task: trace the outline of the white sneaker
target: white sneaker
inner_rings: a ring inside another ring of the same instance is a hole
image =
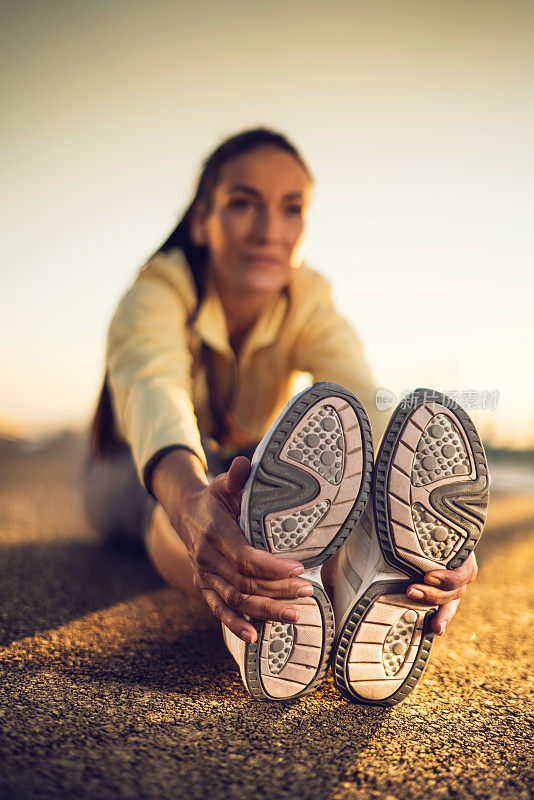
[[[473,423],[464,410],[443,394],[418,388],[397,408],[384,435],[376,460],[372,497],[352,535],[336,558],[332,589],[336,623],[336,640],[332,661],[335,685],[350,699],[369,704],[394,705],[404,699],[418,683],[429,658],[434,636],[430,629],[430,621],[436,607],[408,598],[404,591],[415,580],[421,583],[426,572],[440,568],[457,569],[475,548],[482,532],[489,498],[489,476],[483,448]]]
[[[369,496],[373,463],[373,451],[370,424],[362,404],[349,390],[335,384],[322,382],[298,394],[289,402],[260,442],[253,457],[251,474],[245,486],[242,500],[240,525],[247,539],[254,547],[301,561],[306,569],[303,575],[314,587],[313,596],[290,600],[299,610],[300,617],[297,623],[253,621],[258,637],[254,644],[245,643],[223,626],[225,642],[238,664],[244,684],[254,698],[264,700],[287,700],[303,696],[316,688],[325,676],[334,638],[334,619],[332,606],[321,581],[321,565],[339,549],[360,517]]]

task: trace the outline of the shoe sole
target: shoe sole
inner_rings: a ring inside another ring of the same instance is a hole
[[[362,404],[351,392],[336,384],[321,382],[299,394],[288,404],[257,448],[243,496],[241,518],[241,526],[249,542],[255,547],[285,558],[295,558],[303,563],[306,572],[301,576],[309,580],[314,588],[313,596],[290,601],[299,608],[300,618],[296,624],[253,621],[258,634],[257,643],[246,645],[244,656],[246,685],[253,697],[264,700],[286,700],[303,696],[314,690],[324,678],[328,666],[334,638],[334,620],[333,609],[321,583],[320,566],[339,549],[360,517],[369,496],[373,465],[373,451],[370,424]]]
[[[334,679],[337,686],[350,698],[367,704],[394,705],[403,700],[417,684],[428,661],[434,637],[429,624],[437,606],[411,600],[404,593],[414,579],[421,582],[426,572],[440,568],[454,569],[461,566],[475,548],[483,529],[489,498],[489,477],[484,450],[472,421],[460,406],[442,394],[419,388],[394,413],[384,437],[377,459],[374,478],[374,502],[375,526],[382,555],[388,564],[400,572],[397,579],[371,582],[348,616],[339,635],[334,656]]]

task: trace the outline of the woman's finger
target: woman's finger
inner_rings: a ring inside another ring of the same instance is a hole
[[[295,579],[279,580],[270,581],[261,579],[253,579],[249,577],[243,576],[236,572],[229,571],[228,575],[218,571],[218,573],[242,592],[246,594],[256,595],[269,598],[289,599],[293,599],[297,597],[308,597],[312,595],[314,590],[312,584],[304,580]]]
[[[299,597],[307,597],[313,594],[313,586],[307,581],[298,579],[276,580],[271,581],[244,576],[232,569],[231,565],[227,563],[219,565],[213,572],[223,578],[230,584],[234,586],[241,592],[248,595],[256,595],[268,598],[279,599],[293,599]]]
[[[466,592],[466,585],[463,585],[458,588],[453,590],[445,591],[423,584],[411,584],[406,591],[407,596],[411,598],[427,602],[433,605],[442,605],[461,598]]]
[[[232,514],[236,520],[239,518],[241,496],[244,485],[250,473],[251,465],[250,461],[244,456],[238,456],[232,462],[228,471],[220,474],[213,479],[209,485],[209,490]]]
[[[441,605],[432,618],[431,623],[431,628],[433,632],[441,636],[444,633],[447,626],[454,616],[460,602],[460,598]]]
[[[241,574],[233,566],[219,551],[206,545],[204,552],[210,555],[199,560],[199,564],[204,571],[220,576],[244,594],[251,595],[257,595],[270,598],[292,598],[309,596],[313,595],[313,586],[308,581],[297,578],[288,578],[280,580],[268,580]]]
[[[313,586],[307,581],[296,578],[290,578],[279,580],[267,580],[244,575],[238,572],[226,558],[215,548],[204,540],[194,553],[193,568],[198,575],[214,574],[220,576],[244,594],[255,595],[272,598],[292,598],[309,596],[313,595]]]
[[[225,521],[223,529],[221,521],[217,520],[205,531],[205,538],[210,545],[218,550],[232,565],[236,571],[245,576],[270,580],[282,580],[291,577],[296,577],[304,571],[304,566],[297,560],[286,558],[280,558],[266,551],[256,549],[248,543],[238,525],[231,520]]]
[[[198,587],[201,594],[213,614],[237,636],[244,641],[248,643],[254,643],[257,638],[257,633],[254,627],[240,615],[227,606],[215,590],[208,587]]]
[[[454,590],[475,580],[478,573],[478,569],[476,559],[474,553],[471,553],[464,563],[456,569],[450,570],[443,569],[430,571],[424,576],[424,582],[440,589],[446,590]]]
[[[242,592],[219,575],[213,574],[203,574],[201,577],[203,585],[215,591],[217,594],[232,611],[241,615],[246,615],[256,619],[296,623],[300,616],[298,609],[284,601],[255,595],[249,595]]]

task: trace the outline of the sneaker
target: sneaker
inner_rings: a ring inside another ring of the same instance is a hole
[[[370,424],[362,404],[349,390],[332,383],[321,382],[295,396],[287,405],[260,442],[252,460],[252,470],[243,491],[240,524],[245,536],[252,546],[301,561],[306,569],[301,577],[310,581],[314,589],[314,595],[290,601],[299,609],[300,619],[294,624],[251,620],[257,631],[257,641],[252,644],[245,643],[223,626],[225,642],[238,664],[244,684],[253,697],[260,700],[286,700],[304,696],[316,688],[325,676],[334,639],[334,618],[332,606],[321,581],[321,565],[339,549],[360,517],[370,493],[373,461],[373,451]]]
[[[437,607],[408,598],[404,592],[413,581],[422,582],[425,573],[438,568],[454,569],[460,566],[474,549],[482,533],[489,497],[489,475],[483,448],[472,421],[459,405],[443,395],[429,390],[417,389],[397,408],[384,435],[376,461],[372,497],[359,524],[334,563],[332,591],[336,620],[336,640],[332,662],[335,684],[350,699],[364,703],[391,706],[403,700],[418,683],[428,661],[434,636],[430,629],[430,621]]]

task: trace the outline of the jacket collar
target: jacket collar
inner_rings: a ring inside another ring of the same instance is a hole
[[[193,327],[200,338],[214,350],[229,357],[235,357],[229,341],[227,326],[221,301],[212,277],[207,276],[204,295],[193,323]],[[238,360],[243,363],[258,349],[269,346],[276,341],[289,304],[288,292],[284,289],[263,311],[256,321],[244,342],[240,352]]]

